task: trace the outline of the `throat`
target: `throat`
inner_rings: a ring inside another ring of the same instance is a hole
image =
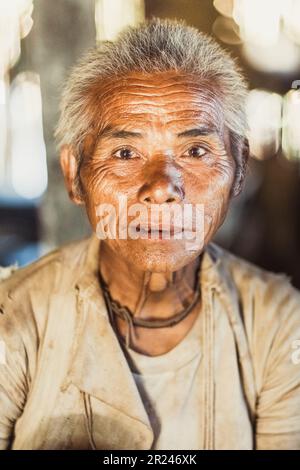
[[[126,269],[122,271],[120,268],[115,270],[104,271],[110,281],[107,281],[103,275],[102,269],[100,269],[100,278],[111,322],[117,334],[124,343],[138,352],[152,356],[162,354],[168,351],[178,344],[191,328],[197,316],[201,305],[199,277],[201,258],[197,257],[193,262],[174,272],[143,272],[140,277]],[[106,268],[108,264],[101,264],[101,268]],[[118,273],[112,277],[108,275],[112,273]]]
[[[174,275],[173,273],[156,273],[154,272],[149,274],[149,291],[154,292],[160,292],[165,291],[169,283],[173,283],[172,282]]]
[[[176,271],[172,272],[167,271],[163,272],[139,271],[137,267],[129,265],[126,261],[121,259],[118,255],[110,251],[102,250],[102,254],[100,268],[100,275],[108,289],[111,298],[121,306],[125,307],[137,318],[151,319],[168,318],[179,313],[191,303],[195,295],[196,288],[199,281],[198,277],[200,268],[201,255],[194,259],[192,262]]]

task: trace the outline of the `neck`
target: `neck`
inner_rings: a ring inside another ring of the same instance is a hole
[[[107,244],[103,243],[101,249],[101,263],[100,268],[102,277],[107,284],[109,288],[112,298],[130,309],[134,316],[142,318],[164,318],[173,316],[187,306],[193,300],[196,274],[199,264],[199,258],[197,258],[185,266],[174,272],[158,272],[142,271],[122,258],[110,248]]]

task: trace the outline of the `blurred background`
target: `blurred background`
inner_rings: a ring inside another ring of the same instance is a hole
[[[250,90],[247,104],[251,158],[244,192],[234,200],[226,221],[214,240],[231,251],[271,271],[287,273],[296,287],[300,286],[300,0],[51,0],[0,0],[0,265],[5,266],[16,263],[20,266],[27,264],[57,246],[90,234],[84,211],[69,202],[60,171],[53,135],[54,128],[57,121],[60,92],[70,68],[84,51],[102,39],[112,40],[124,26],[152,17],[185,19],[187,23],[212,36],[237,57],[248,78]]]

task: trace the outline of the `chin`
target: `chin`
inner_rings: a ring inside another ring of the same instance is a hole
[[[186,242],[181,240],[174,241],[170,240],[165,240],[162,244],[161,241],[137,240],[125,240],[119,243],[119,254],[129,262],[143,271],[147,271],[156,272],[177,271],[192,261],[200,254],[202,250],[200,246],[187,249]]]

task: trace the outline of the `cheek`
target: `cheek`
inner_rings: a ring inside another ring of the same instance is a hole
[[[81,179],[85,195],[85,201],[86,209],[91,225],[95,229],[99,220],[97,213],[96,213],[100,204],[108,204],[114,207],[117,215],[118,215],[119,203],[120,198],[126,196],[128,203],[128,205],[137,193],[138,188],[133,183],[134,181],[138,181],[138,178],[133,178],[132,175],[122,177],[116,174],[115,168],[105,162],[98,165],[94,164],[82,170],[81,175]]]
[[[201,202],[218,201],[219,199],[228,198],[234,179],[234,166],[228,163],[215,165],[214,167],[207,167],[203,165],[201,168],[194,168],[185,176],[184,181],[187,198],[194,202]]]
[[[86,194],[89,199],[96,201],[100,199],[101,195],[106,193],[109,194],[110,181],[110,177],[109,166],[105,162],[100,164],[94,162],[90,162],[82,169],[80,174],[82,183]]]
[[[108,161],[90,163],[87,168],[83,170],[81,176],[84,188],[89,196],[91,198],[99,203],[108,199],[112,199],[119,194],[125,194],[129,196],[134,193],[135,182],[138,183],[140,176],[140,169],[131,162],[128,166],[128,162],[112,162],[108,160]]]
[[[108,172],[104,165],[103,166],[92,164],[91,162],[81,169],[80,177],[84,192],[85,196],[85,206],[87,214],[93,229],[95,229],[97,224],[97,216],[96,211],[99,204],[107,203],[111,203],[112,187],[110,191],[109,188],[110,186],[108,176]]]
[[[230,193],[234,179],[234,166],[229,163],[224,163],[221,165],[217,165],[213,168],[204,167],[199,171],[191,172],[185,179],[186,195],[188,200],[193,203],[204,204],[204,211],[206,226],[206,230],[216,230],[221,223],[222,223],[228,208],[230,197]]]

